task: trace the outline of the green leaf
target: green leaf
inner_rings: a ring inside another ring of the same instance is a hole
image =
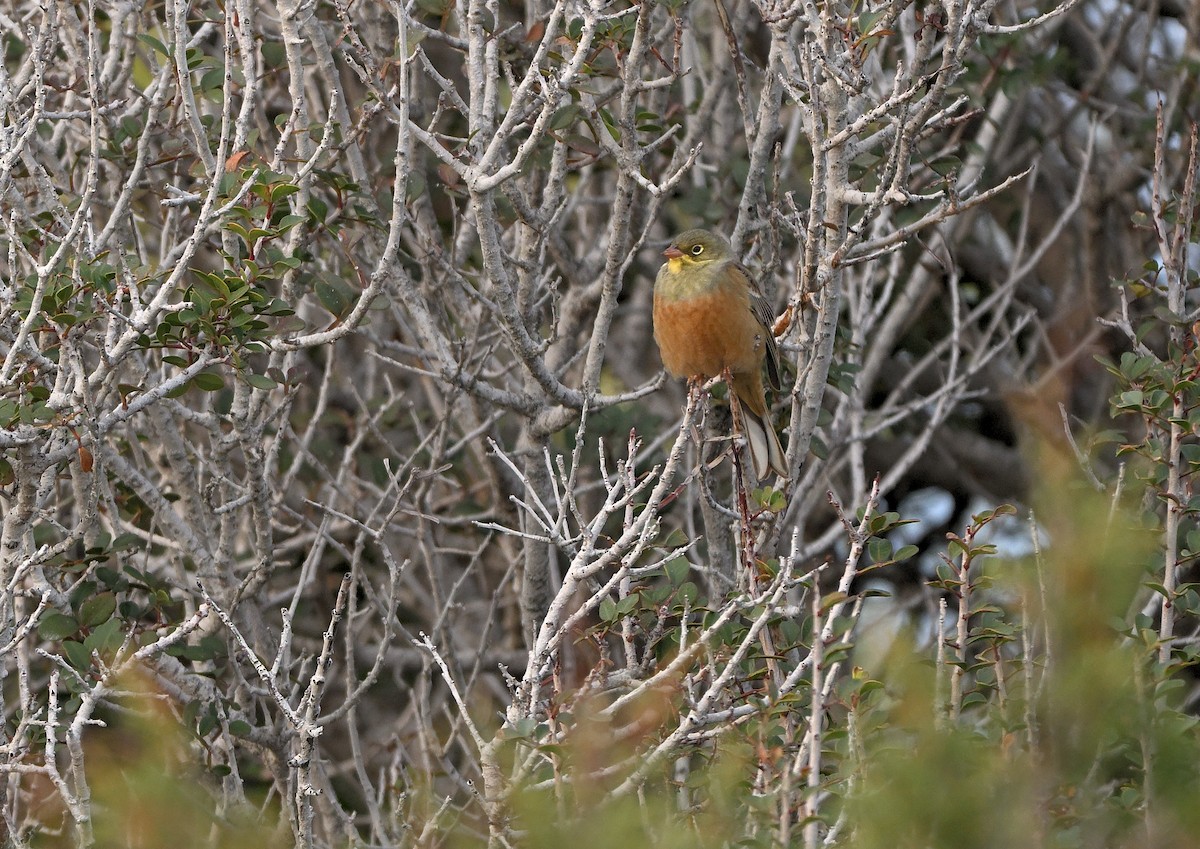
[[[664,603],[669,597],[672,591],[671,586],[654,586],[645,588],[640,591],[640,595],[648,606],[656,607]]]
[[[822,614],[827,612],[836,605],[846,601],[849,597],[846,593],[838,591],[828,594],[821,599],[819,609]]]
[[[89,669],[91,665],[91,651],[82,643],[71,640],[63,642],[63,648],[67,660],[71,666],[80,671],[85,671]]]
[[[143,545],[143,539],[136,534],[130,533],[122,533],[112,542],[111,551],[116,552],[131,549],[141,549]]]
[[[278,384],[271,378],[265,375],[250,373],[243,376],[246,383],[257,389],[268,391],[276,388]]]
[[[873,562],[878,563],[882,563],[891,560],[893,555],[893,548],[890,540],[879,538],[872,538],[868,543],[868,552]]]
[[[1129,409],[1141,408],[1143,401],[1143,392],[1135,390],[1121,392],[1116,401],[1116,406],[1120,408]]]
[[[261,314],[272,316],[291,316],[295,314],[294,310],[284,301],[278,298],[273,298],[267,306],[261,310]]]
[[[91,628],[97,626],[106,621],[111,617],[116,607],[116,598],[112,592],[104,592],[89,598],[80,605],[79,614],[80,622],[83,626]]]
[[[640,597],[638,593],[633,593],[618,602],[616,606],[616,612],[619,617],[624,617],[630,615],[637,607],[640,601]]]
[[[617,605],[611,598],[606,596],[601,602],[599,606],[599,614],[601,621],[608,623],[614,622],[617,618]]]
[[[144,33],[137,36],[138,40],[148,45],[155,51],[159,53],[166,58],[170,59],[171,55],[166,46],[159,39]]]
[[[217,374],[210,372],[203,372],[193,377],[191,384],[204,391],[218,391],[224,388],[225,384],[222,378]]]
[[[342,286],[323,280],[318,280],[315,285],[315,292],[320,303],[334,316],[340,318],[350,311],[351,302],[346,291]]]
[[[215,68],[202,75],[199,86],[202,91],[219,90],[223,88],[224,78],[224,68]]]
[[[103,653],[108,653],[118,649],[123,641],[122,625],[117,619],[111,618],[94,628],[83,644],[88,648],[89,652],[93,650]]]
[[[523,717],[513,722],[509,729],[510,736],[518,738],[530,739],[539,731],[539,724],[536,718],[532,717]]]
[[[223,641],[214,635],[210,635],[203,638],[196,644],[182,646],[181,650],[177,655],[192,661],[208,662],[225,655],[225,646]]]
[[[690,563],[684,558],[680,557],[672,560],[665,565],[665,571],[669,581],[674,586],[679,586],[686,580],[690,572]]]
[[[884,9],[871,12],[864,12],[858,15],[856,23],[858,32],[864,35],[871,32],[876,22],[883,17]]]
[[[38,634],[42,639],[56,641],[64,639],[78,632],[78,623],[74,617],[57,612],[52,612],[42,618],[38,626]]]
[[[270,190],[270,200],[274,203],[278,203],[299,191],[299,187],[295,184],[290,182],[281,182],[272,186]],[[304,220],[301,216],[289,216],[296,219],[296,223],[300,223]]]
[[[217,726],[218,720],[214,710],[210,705],[210,709],[201,718],[197,728],[197,733],[200,737],[204,737],[209,733]]]
[[[600,108],[599,113],[603,123],[607,131],[614,141],[620,142],[621,138],[619,129],[612,115],[605,108]]]
[[[328,214],[329,210],[328,205],[318,198],[314,198],[309,201],[307,208],[310,214],[318,223],[324,222]],[[286,119],[286,113],[283,117]]]
[[[551,118],[549,125],[550,130],[555,131],[559,131],[565,129],[576,121],[580,113],[580,107],[576,105],[572,104],[557,110]]]
[[[684,545],[689,541],[686,535],[680,528],[673,528],[657,544],[664,548],[676,548]]]

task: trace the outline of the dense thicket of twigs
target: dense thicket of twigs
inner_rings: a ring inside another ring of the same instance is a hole
[[[823,843],[855,839],[854,790],[865,776],[852,706],[875,690],[848,667],[869,588],[902,591],[885,615],[948,635],[936,641],[938,716],[956,721],[977,702],[991,703],[1037,746],[1033,668],[1046,669],[1033,627],[994,644],[994,667],[976,668],[972,563],[992,551],[974,538],[1008,513],[965,515],[1006,500],[1024,504],[1053,464],[1027,463],[1029,445],[1060,446],[1100,491],[1124,491],[1113,452],[1091,455],[1081,423],[1106,415],[1114,378],[1144,448],[1167,534],[1159,590],[1133,599],[1161,638],[1172,638],[1190,525],[1186,386],[1174,381],[1155,405],[1143,383],[1189,351],[1188,196],[1195,191],[1187,119],[1197,116],[1200,13],[1190,0],[1017,4],[992,0],[809,2],[802,0],[546,0],[19,2],[0,7],[0,585],[2,826],[7,845],[141,845],[103,814],[150,790],[116,768],[146,714],[190,736],[162,747],[230,831],[196,818],[196,842],[262,841],[237,812],[257,805],[281,845],[435,845],[455,833],[505,846],[542,839],[519,814],[525,797],[565,817],[591,788],[687,820],[695,840]],[[661,375],[650,332],[650,284],[668,235],[698,224],[725,232],[778,308],[788,391],[774,402],[793,474],[762,489],[736,479],[722,400],[691,397]],[[962,532],[939,573],[899,522],[929,498],[953,501],[942,520]],[[764,803],[705,831],[724,799],[704,769],[730,738],[753,751],[720,779]],[[150,796],[138,810],[170,834],[180,801]],[[1137,277],[1154,257],[1167,277]],[[1021,669],[1005,691],[1000,667]]]

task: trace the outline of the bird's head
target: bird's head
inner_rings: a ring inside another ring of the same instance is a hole
[[[687,268],[697,268],[713,262],[728,259],[731,255],[731,249],[728,242],[723,237],[703,229],[693,229],[684,232],[675,237],[663,252],[663,256],[667,258],[667,264],[670,271],[676,273]]]

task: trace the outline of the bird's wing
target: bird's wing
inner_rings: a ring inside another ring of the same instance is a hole
[[[772,306],[761,290],[756,280],[744,266],[736,262],[732,264],[745,280],[750,298],[750,305],[755,317],[764,330],[765,354],[770,385],[776,390],[781,390],[782,386],[777,347],[773,332],[775,318]]]

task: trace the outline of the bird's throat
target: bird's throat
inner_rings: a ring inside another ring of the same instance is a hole
[[[665,263],[656,279],[655,293],[656,297],[674,301],[709,293],[720,283],[720,264],[711,262],[696,262],[685,257],[670,259]]]

